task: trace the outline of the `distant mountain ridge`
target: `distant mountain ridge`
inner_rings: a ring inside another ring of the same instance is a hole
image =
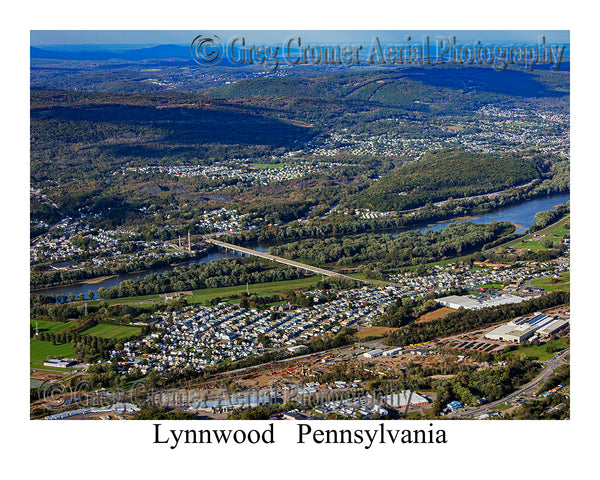
[[[30,59],[43,59],[58,60],[81,61],[106,61],[117,60],[125,62],[134,62],[152,60],[159,61],[174,60],[195,63],[191,55],[190,46],[168,44],[136,49],[115,51],[107,49],[74,51],[45,49],[37,47],[30,47]],[[225,67],[240,67],[232,63],[225,57],[218,64],[218,66]]]
[[[191,59],[190,47],[181,45],[169,44],[117,52],[108,50],[89,51],[91,50],[73,51],[60,51],[35,47],[30,47],[30,58],[43,59],[84,60],[110,60],[114,59],[123,60],[139,60],[156,59],[179,58]]]

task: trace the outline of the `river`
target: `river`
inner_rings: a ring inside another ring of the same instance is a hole
[[[496,210],[478,217],[455,221],[441,222],[419,228],[420,232],[428,229],[435,230],[442,229],[453,223],[471,222],[479,224],[484,224],[494,222],[511,222],[518,226],[516,232],[521,233],[534,224],[534,218],[535,214],[541,211],[551,210],[555,206],[565,203],[570,200],[570,193],[538,198],[519,204]]]
[[[471,222],[480,224],[505,221],[514,223],[519,226],[516,232],[522,232],[534,224],[534,217],[537,212],[551,209],[556,206],[566,202],[571,198],[569,193],[539,198],[484,214],[478,217],[463,220],[443,222],[421,227],[414,227],[420,231],[424,231],[428,229],[437,230],[442,229],[453,223]],[[89,290],[93,291],[96,298],[99,287],[109,288],[117,285],[124,280],[136,280],[152,273],[161,273],[175,268],[170,266],[163,266],[137,273],[119,274],[95,283],[84,283],[63,287],[58,287],[39,290],[35,293],[44,293],[52,295],[67,295],[71,293],[77,296],[82,293],[87,297]],[[185,267],[195,263],[207,263],[214,260],[240,257],[232,252],[218,251],[206,255],[200,258],[181,263],[179,266]],[[263,252],[268,251],[268,245],[255,244],[248,247]],[[387,231],[387,233],[397,234],[408,229],[403,228],[395,231]]]

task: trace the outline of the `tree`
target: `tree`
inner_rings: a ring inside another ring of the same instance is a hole
[[[88,297],[91,301],[94,298],[95,294],[93,290],[91,288],[88,292]]]
[[[160,379],[160,377],[159,373],[155,371],[151,371],[148,375],[147,378],[147,382],[150,387],[153,388],[157,386]]]

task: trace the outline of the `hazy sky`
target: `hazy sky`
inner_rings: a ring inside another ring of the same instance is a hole
[[[533,44],[538,42],[543,35],[546,39],[546,43],[569,44],[569,31],[565,30],[532,31],[520,30],[491,30],[487,31],[465,30],[432,31],[418,30],[410,31],[368,30],[349,31],[339,30],[312,30],[282,31],[272,30],[184,31],[110,30],[96,30],[92,31],[78,30],[31,30],[30,35],[31,46],[68,45],[149,45],[172,44],[188,45],[198,34],[219,35],[223,40],[240,35],[254,42],[262,42],[272,44],[279,44],[289,37],[300,35],[313,42],[356,43],[370,41],[376,36],[383,41],[405,42],[409,34],[415,39],[428,35],[431,39],[455,36],[460,43],[492,42]]]

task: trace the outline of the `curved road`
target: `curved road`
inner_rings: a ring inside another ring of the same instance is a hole
[[[487,412],[491,409],[504,403],[518,396],[529,395],[540,385],[548,379],[559,366],[563,365],[564,359],[570,352],[570,348],[568,348],[558,353],[551,359],[545,362],[546,368],[535,378],[514,392],[501,399],[479,407],[471,408],[458,412],[453,413],[447,418],[464,418],[477,416]]]

